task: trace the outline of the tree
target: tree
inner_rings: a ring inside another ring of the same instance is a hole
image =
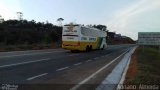
[[[93,25],[93,27],[99,29],[103,31],[106,31],[107,30],[107,26],[103,25]]]
[[[4,21],[4,20],[0,14],[0,23],[3,23]]]
[[[62,29],[62,27],[57,27],[59,26],[54,25],[51,23],[37,22],[34,20],[29,21],[24,19],[25,20],[7,20],[1,23],[0,24],[0,44],[7,45],[19,45],[28,44],[26,45],[38,44],[42,43],[43,44],[49,44],[54,42],[58,42],[61,41]]]
[[[65,19],[61,18],[59,18],[58,17],[57,22],[59,22],[59,25],[62,26],[62,21]]]

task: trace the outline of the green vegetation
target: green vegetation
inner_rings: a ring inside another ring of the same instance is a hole
[[[5,21],[4,20],[1,24],[0,22],[0,50],[3,51],[7,50],[20,49],[24,50],[29,49],[34,49],[35,47],[40,48],[54,47],[50,44],[54,44],[61,41],[61,39],[62,27],[56,26],[50,23],[39,22],[35,23],[37,22],[33,20],[32,21],[22,20],[9,20]]]
[[[53,25],[52,23],[46,22],[47,23],[41,22],[37,22],[33,20],[29,21],[24,19],[22,19],[22,15],[23,16],[21,12],[18,12],[19,16],[19,20],[9,20],[5,21],[4,19],[2,20],[0,20],[0,51],[5,51],[22,50],[39,49],[49,48],[53,48],[60,47],[61,45],[62,26],[62,21],[65,19],[61,18],[58,18],[57,20],[60,24],[60,26]],[[111,40],[109,39],[111,38],[106,37],[107,39],[107,43],[110,44],[114,43],[115,44],[121,44],[125,42],[126,42],[130,41],[126,39],[124,40],[122,39],[118,41]],[[106,31],[107,34],[108,30],[107,32],[107,26],[103,25],[86,25],[88,26],[100,29]],[[114,41],[113,43],[112,41]]]
[[[160,52],[158,48],[159,47],[144,47],[144,51],[142,47],[139,47],[138,49],[138,53],[136,54],[137,60],[137,73],[133,80],[131,80],[127,83],[132,84],[160,84],[160,69],[159,71],[160,67]]]

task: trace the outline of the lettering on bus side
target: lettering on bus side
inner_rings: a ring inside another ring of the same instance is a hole
[[[74,37],[67,37],[67,39],[74,39]]]
[[[81,40],[87,40],[87,37],[81,37]]]
[[[89,41],[96,41],[96,38],[89,38]]]

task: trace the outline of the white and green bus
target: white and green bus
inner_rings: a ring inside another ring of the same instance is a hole
[[[107,46],[106,39],[106,35],[107,37],[106,31],[103,31],[95,28],[83,26],[81,25],[65,25],[63,26],[62,39],[62,48],[65,49],[73,51],[87,51],[99,49],[103,49]]]

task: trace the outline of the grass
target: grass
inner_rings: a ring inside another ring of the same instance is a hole
[[[160,50],[159,52],[158,48],[152,47],[146,47],[145,46],[144,51],[142,47],[138,47],[132,56],[131,62],[126,76],[125,84],[160,84]]]

